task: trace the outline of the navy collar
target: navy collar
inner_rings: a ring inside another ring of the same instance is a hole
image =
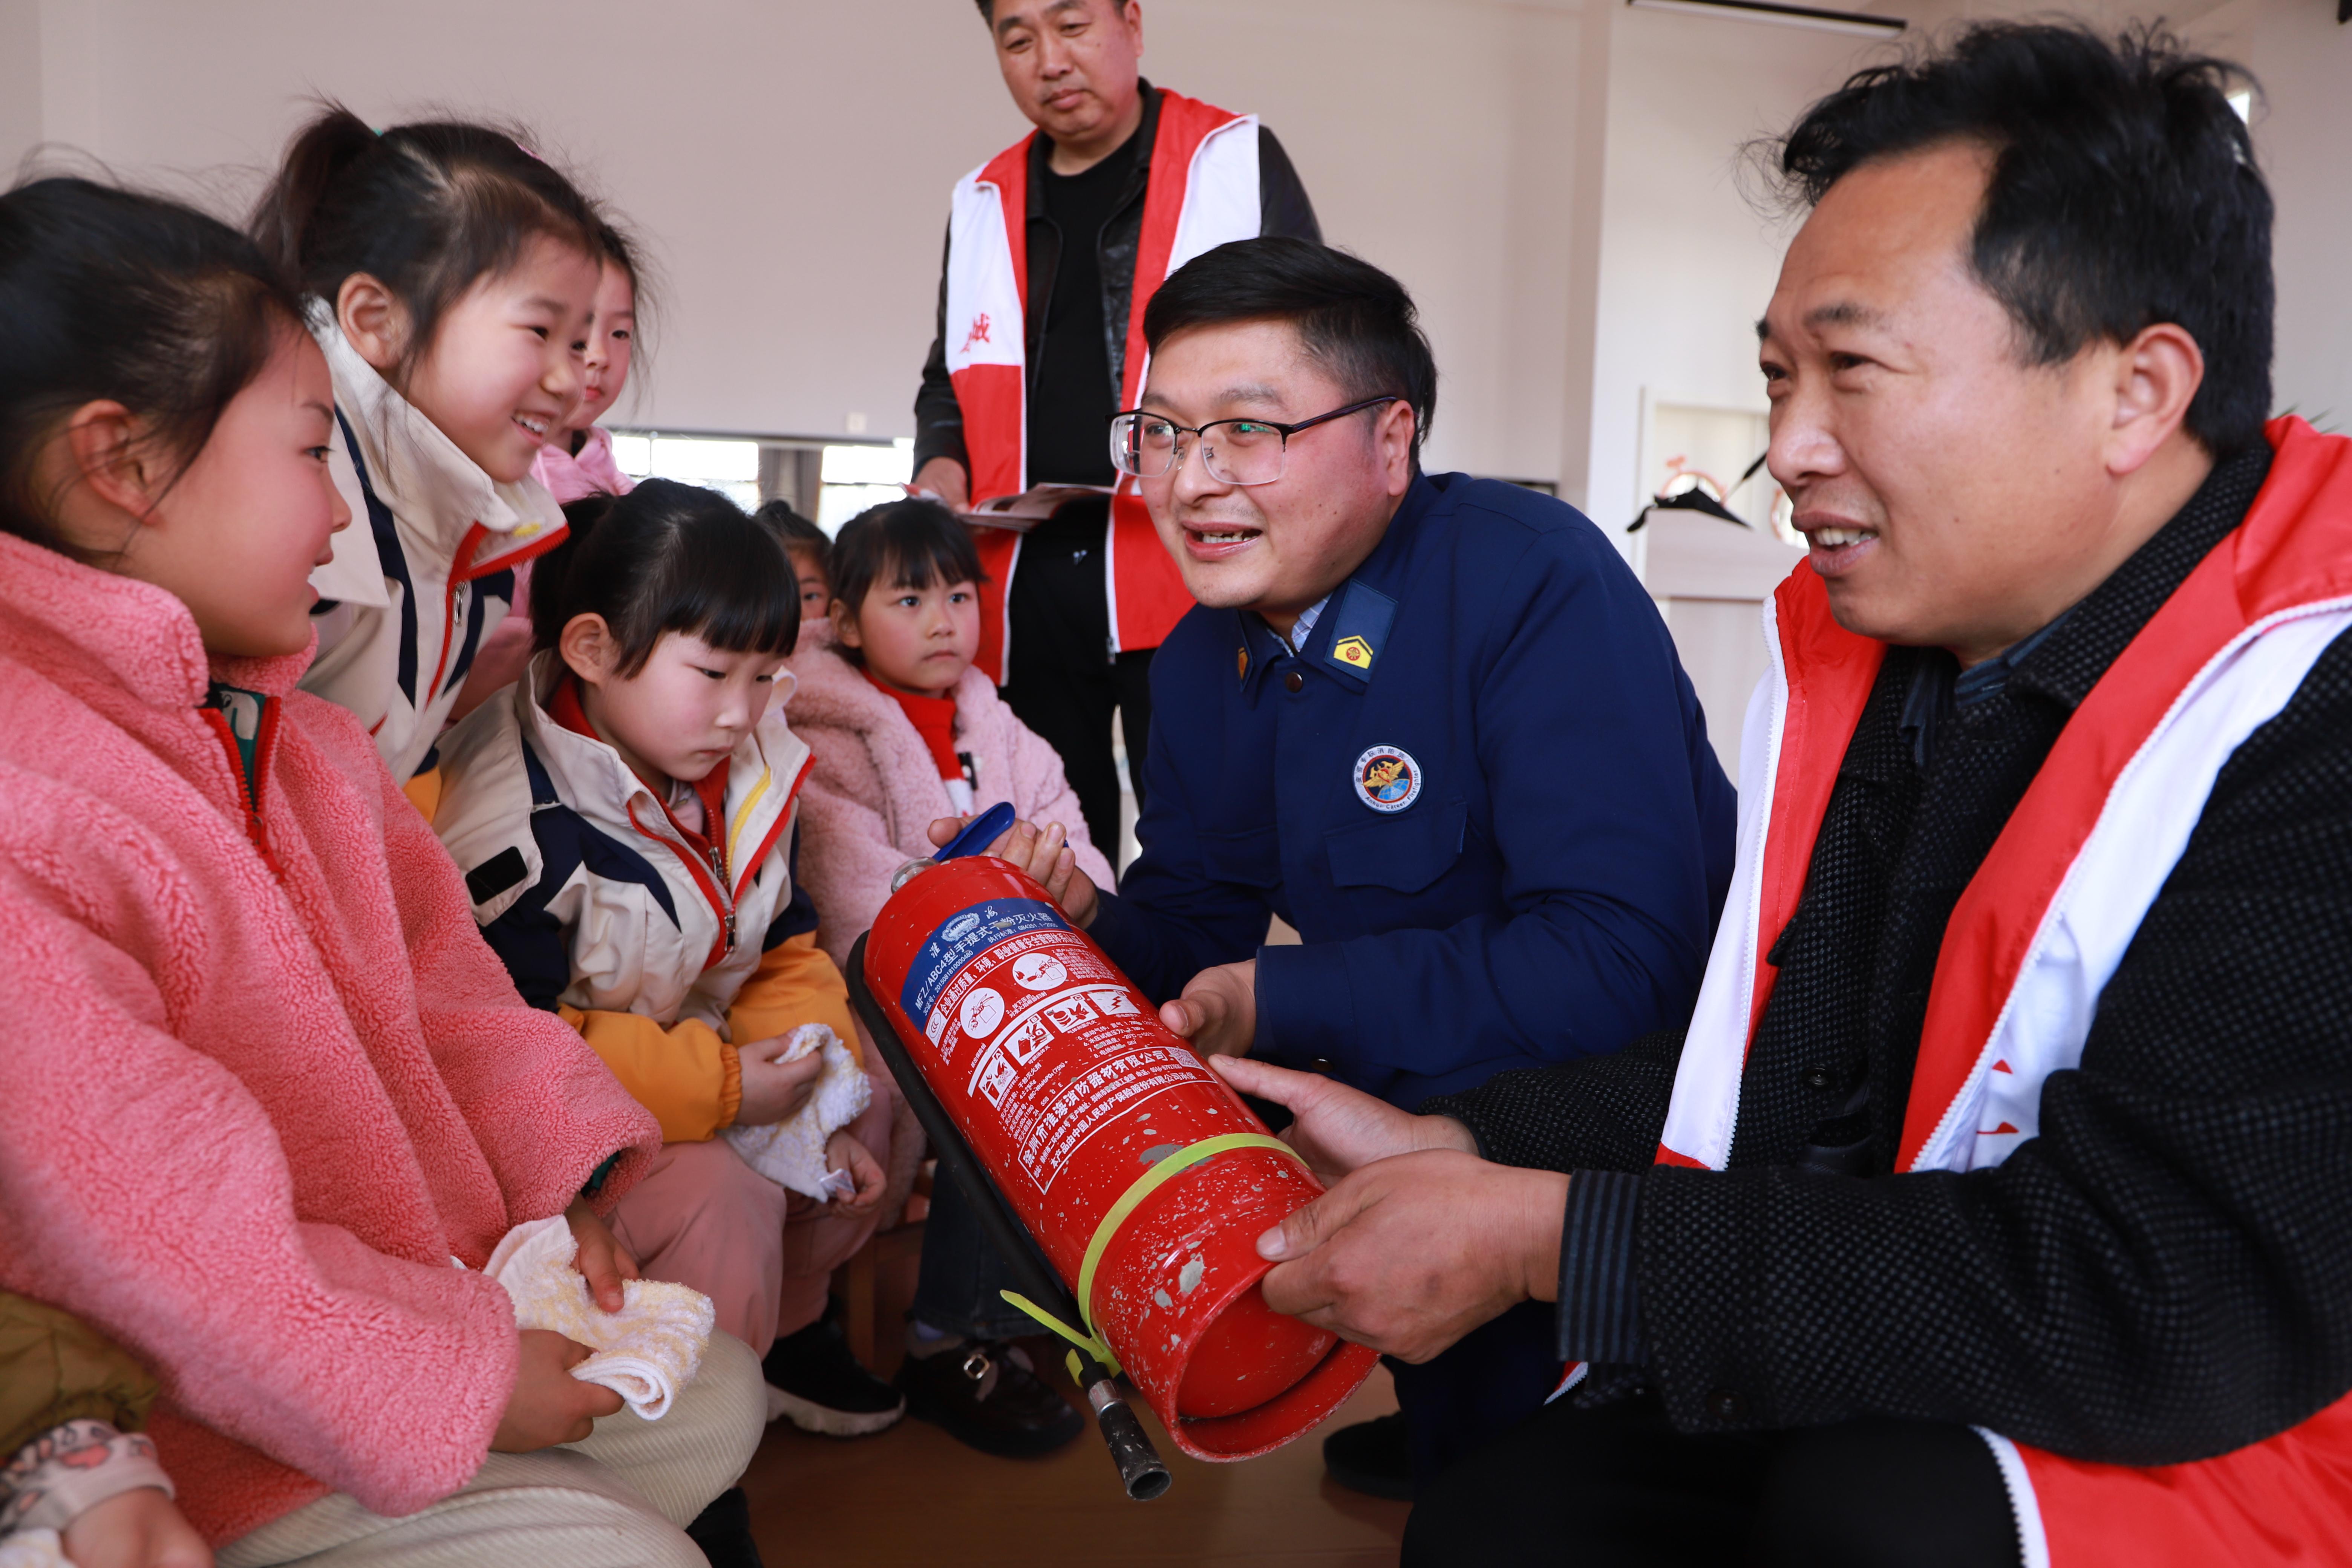
[[[1401,595],[1411,574],[1411,559],[1425,521],[1444,491],[1426,475],[1418,475],[1372,552],[1347,580],[1336,587],[1305,645],[1295,655],[1255,611],[1234,611],[1236,680],[1241,691],[1249,696],[1272,668],[1289,660],[1359,691],[1369,686],[1387,647]]]

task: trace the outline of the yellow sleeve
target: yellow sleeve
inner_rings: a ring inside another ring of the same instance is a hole
[[[830,957],[816,946],[814,931],[793,937],[763,953],[759,966],[740,989],[729,1015],[730,1035],[740,1045],[783,1034],[803,1024],[815,1022],[830,1025],[862,1066],[862,1050],[842,974]]]
[[[665,1142],[703,1142],[734,1121],[740,1100],[740,1069],[739,1053],[709,1026],[690,1018],[667,1027],[653,1019],[629,1012],[585,1011],[560,1005],[558,1014],[579,1032],[628,1092],[657,1118]]]
[[[436,767],[413,776],[402,786],[403,792],[429,824],[434,820],[442,791],[442,780],[439,768]]]
[[[156,1381],[138,1361],[68,1313],[13,1293],[0,1293],[0,1461],[47,1429],[74,1419],[100,1419],[125,1432],[142,1429],[159,1389]]]

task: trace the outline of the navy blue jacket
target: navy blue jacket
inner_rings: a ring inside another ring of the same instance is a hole
[[[1475,1086],[1498,1071],[1613,1052],[1645,1032],[1683,1022],[1696,994],[1734,859],[1735,797],[1706,737],[1704,718],[1655,605],[1608,541],[1572,508],[1524,488],[1454,474],[1417,479],[1379,546],[1326,605],[1297,658],[1254,613],[1194,607],[1159,650],[1151,670],[1153,716],[1138,858],[1089,932],[1150,995],[1165,1001],[1204,967],[1256,957],[1257,1056],[1289,1066],[1315,1065],[1401,1106]],[[1262,946],[1271,912],[1298,930],[1304,945]]]

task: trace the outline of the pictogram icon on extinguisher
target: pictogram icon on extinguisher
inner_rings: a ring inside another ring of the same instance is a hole
[[[929,864],[910,868],[851,958],[853,995],[915,1107],[941,1118],[948,1136],[932,1135],[946,1167],[961,1143],[991,1193],[982,1212],[1002,1204],[1060,1277],[1013,1300],[1110,1373],[1124,1372],[1186,1454],[1227,1461],[1265,1453],[1312,1428],[1360,1385],[1377,1360],[1371,1352],[1265,1306],[1257,1283],[1271,1266],[1256,1256],[1255,1237],[1320,1194],[1322,1186],[1185,1043],[1160,1024],[1154,1007],[1035,883],[1003,860],[957,851],[993,842],[1010,824],[981,820]],[[1097,1375],[1088,1396],[1101,1413],[1099,1390],[1117,1389]]]

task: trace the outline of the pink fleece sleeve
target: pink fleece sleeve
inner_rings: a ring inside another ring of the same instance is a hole
[[[424,1035],[441,1073],[499,1183],[512,1220],[519,1224],[561,1213],[604,1161],[618,1152],[623,1156],[591,1201],[604,1213],[636,1182],[661,1144],[660,1125],[619,1082],[573,1027],[523,1003],[505,968],[480,934],[454,861],[424,818],[410,805],[386,772],[384,850],[415,974]]]
[[[0,1281],[79,1315],[155,1369],[178,1410],[389,1515],[409,1512],[459,1487],[479,1466],[514,1384],[518,1347],[511,1307],[497,1284],[436,1258],[397,1258],[368,1247],[341,1227],[298,1222],[286,1156],[271,1122],[235,1075],[175,1037],[151,974],[111,931],[128,919],[153,941],[202,918],[127,819],[90,820],[85,801],[80,823],[117,881],[149,873],[133,915],[94,887],[89,857],[67,854],[52,835],[0,833],[0,972],[15,978],[0,1042]],[[26,822],[52,821],[71,802],[39,781],[0,768],[0,784]]]
[[[800,877],[819,913],[821,944],[838,964],[846,965],[848,952],[857,936],[867,931],[888,896],[890,878],[912,857],[891,842],[886,820],[877,809],[841,791],[826,777],[824,756],[820,755],[818,769],[803,787]]]

